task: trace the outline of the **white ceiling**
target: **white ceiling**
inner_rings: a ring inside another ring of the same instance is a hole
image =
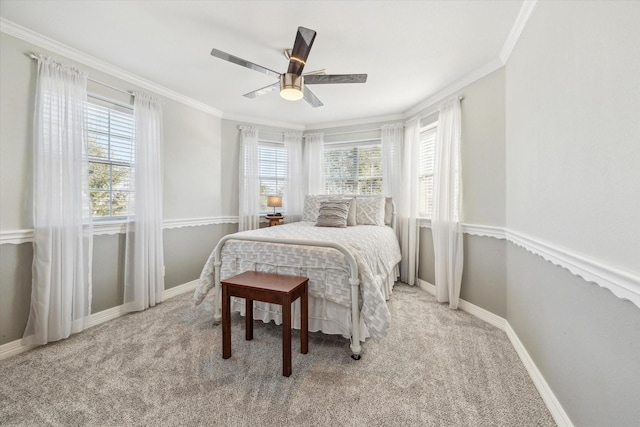
[[[522,0],[498,1],[129,1],[29,1],[1,0],[0,17],[130,72],[223,112],[225,117],[257,118],[276,123],[291,123],[305,126],[401,114],[449,86],[497,60],[523,4]],[[271,77],[210,56],[213,47],[282,73],[288,65],[282,50],[292,47],[298,25],[313,29],[318,32],[304,71],[324,68],[330,74],[368,73],[367,84],[321,85],[310,87],[325,105],[314,109],[304,101],[291,102],[281,99],[276,91],[255,99],[244,98],[243,94],[275,82]]]

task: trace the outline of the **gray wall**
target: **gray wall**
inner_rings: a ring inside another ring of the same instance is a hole
[[[638,47],[640,36],[640,2],[538,2],[506,66],[506,158],[507,228],[594,260],[603,265],[639,272],[640,228],[637,221],[640,210],[640,58]],[[640,309],[628,302],[616,298],[609,291],[587,282],[509,243],[507,253],[507,319],[575,425],[637,425],[640,415]]]
[[[140,90],[160,98],[163,103],[164,129],[163,164],[163,219],[168,220],[207,218],[233,214],[227,205],[220,202],[223,188],[237,191],[237,170],[232,181],[223,173],[222,120],[211,115],[133,85],[0,32],[0,85],[2,89],[0,100],[0,166],[0,231],[32,229],[32,150],[31,135],[36,74],[36,64],[26,54],[30,52],[39,52],[48,54],[87,72],[92,78],[124,90]],[[0,345],[20,339],[28,318],[31,289],[32,243],[0,245]],[[206,226],[165,229],[165,290],[198,278],[202,267],[213,247],[223,235],[237,230],[237,224],[218,224]],[[93,290],[92,312],[95,313],[123,304],[124,235],[95,235],[94,242]],[[132,98],[125,94],[89,81],[88,90],[119,102],[130,103]]]
[[[462,112],[462,138],[463,222],[468,223],[501,227],[505,226],[505,73],[503,67],[458,91],[464,98],[461,104]],[[464,235],[465,261],[461,294],[462,298],[499,316],[506,316],[505,242],[486,237]],[[406,121],[398,119],[383,122],[315,129],[309,132],[322,132],[329,134],[348,132],[348,134],[324,137],[326,142],[357,140],[369,138],[380,138],[380,132],[366,132],[386,124]],[[434,284],[434,265],[433,244],[430,229],[423,226],[420,230],[419,265],[418,277],[429,283]],[[421,125],[425,126],[437,120],[437,113],[431,114],[435,106],[430,106],[415,114],[421,118]]]
[[[507,318],[506,267],[506,240],[466,234],[463,237],[463,248],[464,263],[460,297],[464,300],[484,309],[503,318]],[[434,257],[432,232],[430,228],[422,227],[420,231],[420,260],[418,277],[430,284],[435,284]]]
[[[462,89],[459,94],[464,98],[461,103],[462,114],[461,151],[463,194],[463,210],[462,221],[469,224],[505,227],[505,75],[504,68],[500,68]],[[488,237],[464,235],[464,264],[460,298],[502,317],[506,316],[507,311],[506,298],[506,288],[505,241]],[[420,231],[420,256],[418,278],[432,284],[435,284],[433,243],[430,229],[422,227]],[[427,111],[434,109],[428,106]]]
[[[640,311],[632,302],[619,300],[609,291],[575,276],[563,268],[555,266],[515,245],[508,244],[507,251],[508,312],[507,319],[575,426],[637,426],[640,419],[640,409],[638,402],[640,391]]]
[[[29,311],[31,292],[31,265],[33,254],[32,245],[28,243],[19,245],[7,244],[0,245],[0,345],[13,341],[21,337],[27,321]]]
[[[553,243],[599,261],[637,272],[640,264],[640,227],[637,222],[640,211],[640,69],[640,2],[556,2],[538,2],[506,66],[507,119],[507,224],[510,229]]]
[[[222,208],[221,215],[226,216],[237,216],[239,204],[238,196],[240,145],[240,130],[237,128],[242,125],[250,126],[254,126],[260,129],[259,135],[259,139],[278,142],[283,142],[283,132],[298,132],[302,133],[302,131],[263,125],[256,125],[246,122],[224,119],[221,125],[221,138],[222,142],[221,157],[222,161],[221,168],[221,174],[223,182],[221,191],[220,204]]]

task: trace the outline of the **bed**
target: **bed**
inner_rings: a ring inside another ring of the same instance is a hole
[[[390,315],[387,303],[398,275],[398,267],[401,257],[395,230],[395,212],[392,201],[383,197],[353,197],[340,199],[340,203],[336,203],[339,196],[306,196],[303,221],[227,235],[221,239],[204,266],[194,297],[196,305],[202,302],[210,290],[214,290],[214,321],[220,321],[220,280],[250,270],[309,277],[309,331],[320,331],[327,334],[338,334],[350,339],[354,359],[360,359],[362,342],[369,338],[380,339],[386,336],[390,323]],[[349,227],[320,226],[328,205],[348,206]],[[281,306],[255,301],[254,306],[254,319],[281,324]],[[292,307],[293,327],[299,329],[299,316],[300,304],[297,300]],[[245,314],[244,299],[232,299],[231,310]]]

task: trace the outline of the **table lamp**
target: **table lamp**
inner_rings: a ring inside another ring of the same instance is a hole
[[[269,214],[269,216],[279,216],[276,212],[276,207],[282,207],[282,197],[278,196],[268,196],[267,201],[267,205],[268,207],[272,207],[274,208],[274,212],[273,214]]]

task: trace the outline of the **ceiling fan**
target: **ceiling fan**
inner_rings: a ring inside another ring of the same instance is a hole
[[[243,95],[248,98],[254,98],[279,88],[281,97],[288,100],[295,101],[304,98],[313,108],[324,105],[305,85],[322,84],[365,83],[367,79],[367,74],[326,75],[323,70],[304,74],[302,73],[316,35],[315,31],[302,27],[298,27],[293,49],[285,51],[285,56],[290,60],[287,72],[282,74],[214,48],[211,52],[212,56],[216,57],[271,76],[279,78],[279,81],[270,85]]]

